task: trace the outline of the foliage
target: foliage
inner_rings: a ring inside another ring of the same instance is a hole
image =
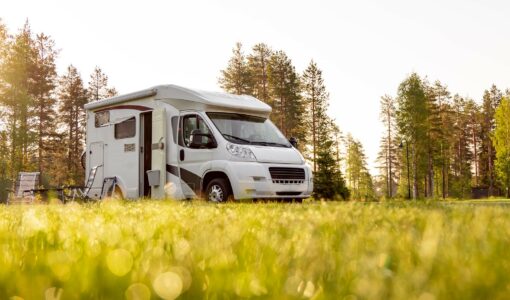
[[[117,95],[116,89],[108,86],[108,76],[102,71],[100,67],[96,66],[93,72],[90,76],[90,80],[88,84],[88,92],[89,102],[94,101],[100,100],[106,98],[112,97]]]
[[[305,132],[303,117],[305,108],[300,93],[300,82],[299,77],[290,59],[282,50],[274,52],[271,57],[268,72],[268,80],[273,106],[272,118],[284,135],[288,137],[295,137],[304,142]]]
[[[221,71],[221,76],[218,81],[222,89],[230,93],[241,95],[244,94],[251,94],[252,90],[252,80],[250,72],[246,58],[242,50],[242,44],[237,42],[232,52],[233,55],[229,61],[226,69]]]
[[[489,194],[492,195],[495,189],[495,169],[494,162],[496,158],[495,150],[491,138],[495,126],[494,113],[502,98],[502,93],[494,84],[490,90],[486,90],[483,95],[481,111],[482,116],[481,121],[480,137],[481,143],[481,151],[479,160],[480,178],[482,184],[489,187]]]
[[[67,69],[67,73],[60,78],[59,100],[61,99],[59,110],[62,122],[64,124],[66,133],[64,139],[66,147],[65,152],[67,155],[67,164],[65,170],[70,180],[74,183],[82,182],[83,178],[83,171],[80,165],[80,156],[83,150],[83,143],[85,135],[85,121],[86,115],[83,107],[87,102],[87,92],[83,85],[80,74],[74,66],[70,65]]]
[[[374,200],[376,199],[373,182],[367,166],[366,157],[362,144],[356,140],[349,134],[347,137],[346,172],[347,176],[347,184],[352,198],[356,200]]]
[[[33,33],[28,22],[14,35],[9,34],[6,27],[0,22],[0,188],[0,201],[5,199],[4,190],[19,171],[39,171],[44,185],[59,185],[65,182],[79,180],[84,175],[76,168],[70,171],[70,165],[77,165],[84,141],[83,128],[83,100],[81,96],[72,100],[78,103],[69,106],[70,99],[64,97],[62,82],[56,71],[56,62],[59,53],[53,39],[44,33]],[[89,88],[95,99],[115,95],[115,89],[107,86],[107,76],[96,66]],[[77,125],[69,126],[70,115],[79,120]]]
[[[507,190],[507,196],[510,197],[510,98],[503,98],[495,111],[495,122],[496,124],[494,133],[492,139],[497,155],[495,165],[497,173],[497,176],[500,180],[502,184]]]
[[[347,187],[337,160],[335,159],[331,150],[333,146],[333,141],[328,139],[318,151],[317,164],[319,167],[318,171],[314,172],[314,197],[318,199],[334,199],[349,200],[350,193]]]
[[[91,205],[0,206],[0,247],[2,251],[0,262],[0,298],[5,299],[16,296],[26,299],[44,299],[45,295],[60,295],[61,299],[119,298],[136,299],[162,298],[167,299],[217,299],[221,298],[318,299],[505,299],[510,291],[510,252],[510,234],[505,230],[486,230],[492,228],[509,228],[510,212],[506,206],[489,206],[400,203],[365,204],[361,203],[325,203],[296,205],[266,204],[237,204],[215,205],[197,203],[141,202],[123,203],[108,202]]]
[[[396,105],[395,100],[391,97],[387,95],[381,97],[380,104],[381,108],[380,113],[380,119],[385,127],[385,131],[381,140],[380,149],[377,159],[384,183],[381,188],[382,194],[391,199],[396,193],[398,158],[397,154],[398,141],[396,137],[396,130],[397,132],[395,121]]]
[[[273,52],[269,46],[263,43],[259,43],[252,47],[252,52],[247,57],[249,73],[252,78],[251,82],[253,85],[253,96],[262,101],[272,106],[272,100],[270,94],[269,85],[269,81],[268,77],[270,60]]]
[[[302,92],[305,104],[307,108],[305,116],[307,131],[307,139],[310,143],[311,149],[311,160],[313,163],[314,172],[316,172],[318,167],[320,168],[317,158],[318,151],[323,151],[320,144],[323,137],[328,135],[328,131],[330,118],[327,114],[327,110],[329,102],[329,95],[327,92],[322,75],[322,71],[318,68],[317,64],[312,60],[309,64],[307,68],[303,73],[302,78]]]

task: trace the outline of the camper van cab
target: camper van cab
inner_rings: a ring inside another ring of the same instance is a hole
[[[142,197],[184,199],[202,197],[210,201],[221,202],[230,199],[263,199],[276,198],[299,199],[309,197],[313,189],[312,172],[303,157],[269,119],[271,107],[251,96],[199,91],[172,85],[164,85],[137,92],[88,103],[85,107],[87,114],[85,165],[87,177],[93,167],[95,176],[89,197],[99,197],[103,186],[103,180],[114,178],[116,182],[115,193],[125,198],[138,198]]]

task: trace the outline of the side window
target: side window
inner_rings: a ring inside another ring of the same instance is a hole
[[[179,145],[189,147],[190,143],[191,143],[190,138],[193,131],[198,129],[201,133],[206,134],[212,134],[209,128],[201,117],[197,115],[187,115],[182,117],[181,118],[181,125],[179,129]],[[201,137],[203,144],[208,144],[213,142],[213,138],[206,136]]]
[[[119,123],[115,124],[114,129],[114,133],[115,139],[121,139],[134,137],[136,134],[136,121],[135,117],[132,117],[128,119]]]
[[[177,116],[173,116],[171,119],[172,135],[174,143],[177,144],[177,140],[178,124],[179,117]]]
[[[105,125],[109,123],[110,121],[110,111],[102,111],[100,112],[96,112],[95,115],[95,127],[97,128]]]

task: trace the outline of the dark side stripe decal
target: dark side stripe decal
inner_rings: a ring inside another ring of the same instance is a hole
[[[182,168],[180,168],[176,166],[167,164],[166,167],[166,171],[174,175],[179,177],[179,173],[181,179],[196,193],[194,194],[200,195],[201,189],[201,184],[202,178],[199,176],[181,167]]]
[[[166,171],[178,177],[179,177],[179,168],[176,166],[167,164],[166,167]]]

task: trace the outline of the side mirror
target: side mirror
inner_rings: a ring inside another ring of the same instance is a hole
[[[293,137],[292,136],[289,140],[290,144],[295,148],[297,148],[298,142],[297,138]]]
[[[196,129],[191,132],[190,139],[189,147],[192,148],[214,148],[215,144],[212,138],[212,135],[203,133],[198,129]],[[207,137],[207,141],[205,143],[203,137]]]

